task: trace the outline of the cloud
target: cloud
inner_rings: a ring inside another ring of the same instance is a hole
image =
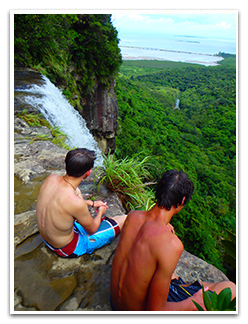
[[[114,25],[120,33],[127,31],[145,32],[150,33],[154,32],[159,33],[176,34],[208,37],[212,36],[216,37],[235,38],[236,34],[236,14],[232,13],[211,13],[191,14],[173,13],[175,14],[155,14],[151,13],[145,14],[133,11],[125,14],[113,14],[113,23]]]

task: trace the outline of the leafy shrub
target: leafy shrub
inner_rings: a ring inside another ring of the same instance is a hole
[[[226,288],[222,290],[219,294],[216,294],[216,292],[204,291],[204,287],[202,287],[203,293],[203,297],[204,305],[207,311],[236,311],[236,297],[232,300],[231,301],[232,295],[232,293],[230,288]],[[194,301],[193,302],[199,311],[204,311],[204,310],[199,304]]]
[[[154,184],[154,182],[144,182],[149,180],[151,176],[147,169],[148,167],[148,157],[141,160],[137,156],[132,158],[126,158],[119,160],[115,159],[114,155],[110,155],[110,151],[106,157],[105,155],[103,163],[104,169],[97,167],[100,171],[99,175],[102,176],[99,186],[105,182],[107,186],[111,191],[116,192],[122,201],[123,205],[127,211],[132,209],[136,209],[147,210],[151,208],[154,203],[154,193],[147,187]]]

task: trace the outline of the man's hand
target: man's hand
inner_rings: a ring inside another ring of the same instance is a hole
[[[94,201],[94,207],[98,207],[96,208],[103,206],[107,208],[108,210],[107,202],[105,202],[98,200],[100,201]]]
[[[94,207],[97,207],[95,211],[97,214],[101,207],[103,207],[105,209],[103,213],[102,213],[103,215],[106,211],[107,208],[108,210],[107,202],[98,201],[94,201]]]
[[[97,214],[99,212],[101,212],[101,216],[104,215],[108,207],[106,206],[101,206],[97,208],[96,210]]]

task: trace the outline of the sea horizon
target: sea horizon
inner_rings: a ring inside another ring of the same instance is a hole
[[[216,55],[221,52],[232,54],[236,54],[236,39],[217,39],[206,37],[202,37],[191,35],[146,34],[140,34],[136,33],[128,34],[126,33],[120,37],[119,47],[120,47],[123,60],[139,60],[143,59],[150,60],[164,60],[199,64],[209,66],[217,65],[223,58]]]

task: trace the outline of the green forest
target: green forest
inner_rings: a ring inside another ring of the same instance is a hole
[[[222,238],[228,238],[228,230],[236,235],[236,56],[219,52],[224,59],[220,65],[207,67],[195,64],[160,61],[122,61],[120,52],[117,32],[111,23],[111,15],[51,15],[21,14],[14,17],[15,31],[14,43],[15,67],[25,66],[38,70],[45,75],[56,85],[62,89],[71,104],[79,106],[83,96],[91,91],[97,81],[107,88],[112,81],[116,79],[116,92],[119,108],[118,127],[116,133],[116,148],[115,157],[119,159],[132,158],[138,155],[141,159],[148,157],[149,169],[155,183],[165,170],[176,169],[185,171],[194,183],[195,189],[192,201],[171,221],[186,250],[223,270],[223,250]],[[174,109],[179,98],[179,108]],[[76,95],[78,100],[71,100]]]
[[[149,170],[156,181],[166,169],[176,169],[185,171],[194,183],[195,189],[192,200],[177,216],[172,222],[178,235],[184,243],[186,250],[222,269],[222,262],[223,248],[220,242],[222,238],[227,236],[226,229],[236,234],[236,60],[234,56],[227,55],[221,65],[208,67],[197,65],[170,62],[148,61],[124,61],[120,69],[116,90],[119,107],[119,116],[116,140],[117,149],[116,156],[121,159],[127,156],[132,157],[138,154],[141,158],[149,156],[150,166]],[[176,99],[180,99],[179,109],[175,109]]]
[[[122,60],[118,43],[117,32],[111,22],[111,14],[14,14],[14,63],[16,67],[29,67],[38,70],[47,77],[57,86],[63,89],[64,93],[71,104],[80,108],[80,100],[74,101],[71,98],[76,96],[80,99],[91,91],[96,82],[102,84],[106,88],[115,79]]]

